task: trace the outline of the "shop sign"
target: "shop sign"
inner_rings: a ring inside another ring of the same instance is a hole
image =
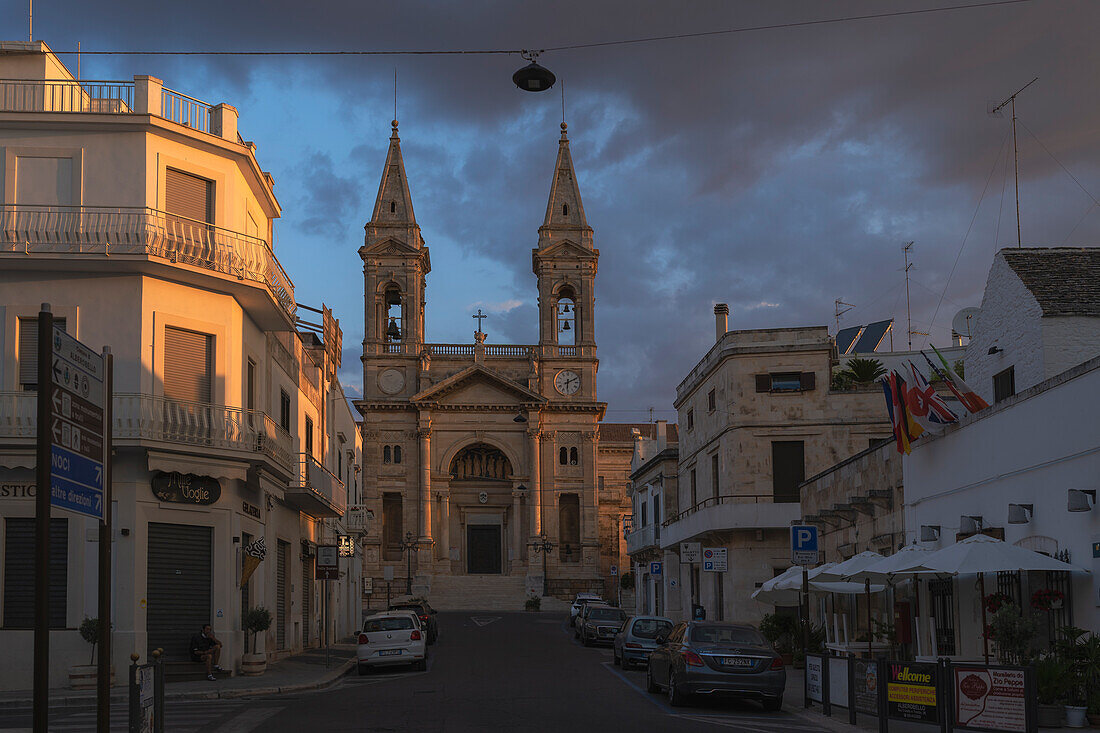
[[[344,534],[340,534],[337,536],[338,546],[338,553],[340,557],[353,557],[355,553],[354,538],[350,535]]]
[[[890,718],[937,724],[939,720],[937,708],[936,687],[937,665],[933,663],[891,662],[887,666],[887,713]]]
[[[246,501],[242,501],[242,510],[244,514],[251,516],[257,519],[261,519],[261,511],[259,507]]]
[[[805,658],[806,694],[809,699],[819,703],[823,701],[824,668],[824,657],[820,655],[807,654]]]
[[[974,730],[1025,732],[1027,727],[1025,684],[1025,670],[1016,668],[973,666],[952,666],[955,704],[953,725]]]
[[[32,483],[2,483],[0,486],[0,498],[35,498],[35,485]]]
[[[858,712],[878,716],[878,685],[877,662],[873,660],[852,660],[855,708]]]
[[[697,542],[682,542],[680,545],[680,562],[684,564],[693,564],[700,562],[701,550],[701,543]]]
[[[155,496],[162,501],[198,505],[208,505],[213,504],[220,498],[221,490],[219,482],[212,477],[174,472],[161,472],[152,478],[152,489]]]

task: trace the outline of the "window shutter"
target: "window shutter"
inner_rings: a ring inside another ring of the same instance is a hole
[[[756,386],[756,392],[771,392],[771,379],[770,374],[755,374]]]
[[[165,183],[165,206],[168,213],[207,223],[212,223],[211,191],[213,186],[211,181],[173,169],[167,169]]]
[[[816,376],[814,372],[803,372],[801,375],[801,389],[804,391],[815,390],[815,382]]]
[[[168,399],[191,402],[212,403],[211,366],[211,337],[205,334],[173,328],[165,328],[164,395]]]
[[[19,383],[25,389],[32,390],[36,388],[38,380],[38,318],[20,318],[18,337]],[[66,331],[66,323],[64,318],[55,318],[53,323]]]

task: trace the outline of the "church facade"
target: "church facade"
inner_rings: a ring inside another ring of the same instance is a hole
[[[379,608],[387,592],[425,595],[438,607],[478,607],[478,594],[493,598],[495,606],[520,608],[528,594],[567,597],[580,590],[616,594],[618,567],[628,567],[621,522],[630,512],[626,489],[631,440],[624,424],[605,431],[610,439],[601,445],[601,420],[607,406],[597,400],[594,290],[599,255],[584,210],[563,122],[547,208],[531,260],[538,287],[539,337],[537,345],[491,345],[479,326],[471,343],[425,343],[425,298],[431,259],[415,217],[395,120],[377,198],[360,252],[364,265],[365,335],[363,347],[363,398],[355,403],[363,417],[365,505],[373,520],[364,539],[364,575],[373,578],[373,596],[364,605]]]

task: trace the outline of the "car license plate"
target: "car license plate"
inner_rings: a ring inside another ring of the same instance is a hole
[[[397,649],[392,650],[380,650],[378,654],[381,656],[385,656],[400,655],[403,650]]]
[[[755,660],[751,658],[741,657],[724,657],[720,659],[723,666],[742,667],[751,667],[755,664]]]

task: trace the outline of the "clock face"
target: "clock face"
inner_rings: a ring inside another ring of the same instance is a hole
[[[568,370],[562,370],[556,375],[554,383],[557,390],[564,395],[572,395],[578,392],[581,383],[579,375],[572,371]]]

